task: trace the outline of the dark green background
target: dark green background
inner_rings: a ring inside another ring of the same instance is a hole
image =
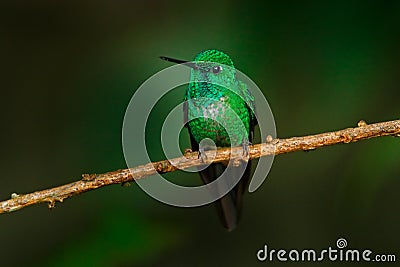
[[[311,1],[294,2],[250,1],[236,2],[215,1],[67,1],[2,1],[0,5],[1,113],[0,200],[7,199],[12,192],[25,193],[78,180],[82,173],[100,173],[126,167],[121,146],[122,121],[127,104],[138,86],[156,72],[170,65],[158,59],[159,54],[190,60],[199,51],[209,48],[221,49],[231,55],[237,67],[253,79],[263,91],[273,109],[279,138],[298,136],[356,126],[360,119],[375,122],[399,118],[400,48],[400,1]],[[375,253],[395,254],[400,257],[399,242],[400,139],[385,137],[352,144],[329,147],[306,153],[300,152],[277,156],[267,179],[259,190],[246,196],[242,221],[234,232],[228,233],[220,226],[213,206],[189,209],[167,206],[149,197],[134,184],[128,188],[113,186],[100,189],[69,199],[50,211],[43,205],[30,207],[14,213],[0,216],[0,266],[149,266],[228,265],[232,266],[257,265],[256,253],[265,243],[274,249],[311,248],[319,250],[334,245],[339,236],[346,238],[350,248],[370,249]],[[182,171],[168,175],[171,180],[183,181],[188,178]],[[160,120],[149,120],[150,129],[161,129]],[[178,100],[183,97],[183,90],[175,92]],[[343,266],[347,264],[326,262],[331,266]],[[153,153],[153,158],[162,159],[162,154]]]

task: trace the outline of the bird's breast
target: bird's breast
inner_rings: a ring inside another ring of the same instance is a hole
[[[231,103],[229,97],[222,96],[216,99],[198,99],[190,102],[188,111],[189,127],[193,136],[198,143],[205,138],[210,138],[215,142],[217,146],[223,146],[238,145],[243,141],[243,138],[248,138],[249,120],[245,118],[248,117],[247,109],[242,105],[238,105]]]

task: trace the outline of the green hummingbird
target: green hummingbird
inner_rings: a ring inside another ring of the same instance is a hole
[[[185,94],[183,108],[185,125],[189,133],[192,151],[199,151],[200,155],[205,151],[199,144],[203,139],[208,138],[212,140],[217,147],[243,146],[245,153],[248,149],[248,145],[253,141],[254,128],[257,124],[255,113],[255,107],[254,98],[245,83],[237,79],[236,71],[232,60],[226,53],[213,49],[199,52],[192,62],[165,57],[161,57],[161,59],[176,63],[185,65],[191,68],[190,81]],[[216,201],[218,214],[224,227],[230,232],[236,227],[240,217],[242,208],[242,198],[249,181],[251,163],[240,162],[239,166],[228,168],[226,163],[212,163],[206,168],[199,171],[203,183],[208,184],[215,180],[227,169],[228,181],[232,176],[241,180],[225,195]],[[242,174],[241,178],[237,177]],[[230,111],[234,111],[235,115]],[[227,125],[229,129],[228,135]]]

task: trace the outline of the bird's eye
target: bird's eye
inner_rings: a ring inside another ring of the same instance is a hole
[[[222,67],[220,66],[215,66],[212,68],[212,72],[215,74],[217,74],[221,72],[222,71]]]

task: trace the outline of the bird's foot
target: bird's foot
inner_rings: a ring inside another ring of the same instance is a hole
[[[205,163],[207,159],[207,155],[206,155],[204,147],[200,147],[198,151],[198,159],[199,159],[203,162],[201,163]]]
[[[248,157],[249,155],[249,146],[253,144],[248,140],[247,139],[243,139],[242,144],[242,151],[243,149],[242,156],[244,157]]]
[[[215,142],[211,139],[209,138],[205,138],[199,143],[199,147],[198,152],[199,152],[198,157],[204,163],[209,160],[212,160],[216,157],[215,156],[217,149]],[[208,154],[208,156],[207,157],[206,150]]]

